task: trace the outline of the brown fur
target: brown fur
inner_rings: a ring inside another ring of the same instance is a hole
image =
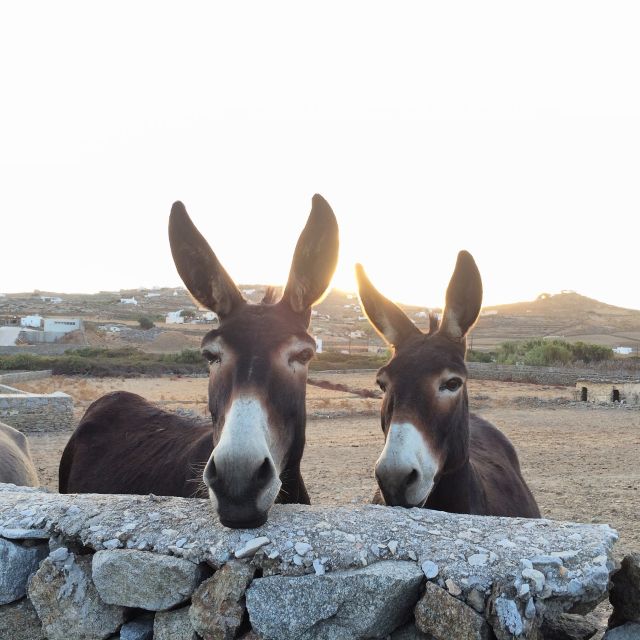
[[[274,291],[269,290],[261,304],[249,304],[243,297],[179,202],[174,204],[170,218],[169,231],[172,255],[184,283],[200,304],[219,314],[220,326],[202,339],[202,353],[210,362],[209,393],[210,423],[189,420],[159,409],[132,393],[116,392],[99,399],[89,407],[63,453],[59,471],[60,492],[130,493],[205,497],[214,495],[222,523],[234,527],[257,527],[265,521],[272,502],[310,503],[299,469],[305,442],[305,399],[307,366],[316,344],[307,332],[312,306],[328,286],[337,262],[338,234],[336,219],[325,199],[315,195],[312,210],[297,245],[288,282],[281,300],[276,303]],[[268,419],[268,449],[250,459],[244,450],[253,442],[216,451],[225,429],[230,408],[238,397],[259,403]],[[283,463],[277,476],[273,454]]]
[[[466,348],[466,334],[479,315],[482,293],[480,275],[469,253],[461,252],[447,292],[447,301],[439,327],[431,320],[429,333],[423,335],[396,305],[382,296],[367,279],[362,268],[358,267],[359,290],[363,307],[373,325],[395,348],[392,360],[378,371],[378,380],[385,392],[381,416],[382,428],[386,439],[390,424],[410,423],[417,429],[438,464],[434,485],[422,507],[452,512],[501,516],[541,517],[536,502],[522,477],[516,452],[509,440],[495,427],[481,418],[469,413],[466,385],[467,371],[464,359]],[[378,479],[380,489],[373,501],[409,507],[404,497],[413,478],[409,473],[405,478]],[[446,384],[452,381],[463,383],[457,392],[445,393]]]
[[[0,423],[0,483],[9,483],[21,486],[28,486],[37,487],[39,483],[36,469],[32,461],[27,437],[19,431],[3,423]]]

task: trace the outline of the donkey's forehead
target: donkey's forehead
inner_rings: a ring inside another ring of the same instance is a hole
[[[429,336],[422,335],[413,338],[396,350],[393,358],[383,369],[390,375],[406,375],[410,376],[435,374],[445,370],[465,375],[466,369],[464,358],[464,347],[440,335]]]
[[[295,314],[289,311],[281,305],[254,305],[246,304],[239,310],[223,320],[219,328],[211,331],[205,335],[202,341],[202,346],[212,343],[220,339],[227,345],[233,348],[246,347],[251,344],[253,348],[273,348],[293,339],[316,344],[307,332],[303,321]]]

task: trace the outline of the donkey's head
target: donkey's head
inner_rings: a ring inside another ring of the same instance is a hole
[[[338,251],[338,229],[335,217],[328,203],[320,195],[315,195],[307,223],[297,243],[289,276],[282,298],[276,303],[269,292],[260,304],[248,303],[191,221],[182,203],[173,204],[169,226],[170,243],[175,264],[187,288],[199,303],[218,314],[220,321],[219,328],[208,333],[202,340],[202,353],[210,363],[209,404],[214,430],[214,448],[204,471],[204,480],[223,524],[234,528],[259,526],[266,521],[269,510],[281,491],[280,501],[297,502],[296,496],[284,494],[297,477],[305,441],[305,395],[308,364],[315,352],[315,343],[308,331],[312,306],[327,289],[336,266]],[[300,494],[307,496],[303,485]]]
[[[392,360],[378,371],[377,381],[384,393],[381,420],[386,443],[374,469],[385,504],[396,506],[423,506],[441,476],[459,469],[468,459],[469,428],[468,423],[468,401],[466,387],[467,370],[465,365],[466,335],[479,314],[482,297],[482,285],[479,272],[471,255],[464,251],[459,253],[456,266],[447,291],[445,307],[440,325],[432,315],[429,333],[422,333],[400,308],[380,294],[371,284],[360,265],[356,267],[360,298],[364,309],[373,326],[394,349]]]

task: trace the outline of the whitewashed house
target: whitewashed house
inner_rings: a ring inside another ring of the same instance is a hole
[[[613,352],[619,355],[629,355],[633,353],[633,348],[631,347],[620,346],[618,347],[613,348]]]
[[[62,302],[62,298],[55,296],[40,296],[40,299],[44,302],[52,303],[54,304],[58,304]]]
[[[37,328],[38,330],[42,325],[42,321],[43,319],[39,314],[32,315],[26,316],[20,319],[20,326],[23,327]]]
[[[74,319],[66,318],[44,318],[44,331],[47,332],[58,333],[63,334],[72,332],[81,329],[82,325],[82,321],[78,318]]]
[[[121,298],[119,301],[120,304],[125,304],[138,305],[138,301],[133,297],[131,298]]]
[[[165,321],[166,324],[182,324],[186,321],[182,315],[182,309],[177,311],[167,313]]]

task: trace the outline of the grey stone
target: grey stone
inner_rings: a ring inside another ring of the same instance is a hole
[[[542,633],[545,640],[587,640],[593,637],[597,631],[597,627],[583,617],[578,615],[564,613],[559,615],[544,619],[541,628]]]
[[[233,640],[241,626],[246,613],[245,600],[245,592],[255,573],[255,567],[239,561],[230,561],[220,569],[210,578],[204,581],[193,594],[189,615],[192,627],[206,640]]]
[[[602,640],[636,640],[640,639],[640,623],[633,622],[629,622],[625,624],[608,630],[604,635]]]
[[[123,624],[125,608],[107,604],[100,597],[91,579],[91,557],[70,555],[64,566],[59,566],[48,558],[43,561],[39,569],[30,581],[28,589],[29,597],[35,608],[42,623],[46,636],[50,640],[86,640],[86,638],[104,639],[115,632]]]
[[[48,553],[48,545],[42,545],[27,547],[0,538],[0,604],[7,604],[18,600],[25,596],[27,589],[27,582],[30,575],[36,571],[40,562]]]
[[[453,579],[449,578],[450,579],[445,580],[445,584],[449,592],[452,596],[456,596],[461,595],[462,591],[460,587]]]
[[[0,527],[0,537],[17,540],[32,539],[40,539],[45,540],[50,538],[49,531],[38,529],[12,528]]]
[[[479,613],[483,612],[485,608],[485,597],[483,592],[475,588],[470,590],[466,597],[467,602],[473,609]]]
[[[522,572],[522,577],[526,580],[533,586],[534,592],[539,593],[543,590],[545,583],[545,575],[541,572],[539,570],[526,568]]]
[[[421,567],[427,579],[431,579],[436,577],[439,573],[439,569],[438,565],[431,561],[427,560],[422,563]]]
[[[198,636],[194,630],[189,619],[189,615],[188,606],[177,610],[166,612],[156,612],[154,620],[154,630],[153,640],[198,640]]]
[[[124,624],[120,630],[120,640],[152,640],[153,638],[154,618],[152,614],[149,614],[128,622]]]
[[[26,598],[14,603],[0,606],[0,640],[45,640],[45,636],[42,629],[42,625],[34,608],[29,600]]]
[[[497,628],[494,624],[494,632],[501,638],[521,635],[524,629],[522,618],[517,605],[515,601],[502,597],[497,597],[494,604],[497,621]]]
[[[419,631],[414,622],[410,622],[394,632],[389,636],[389,640],[433,640],[433,636],[430,636]]]
[[[240,548],[236,550],[235,555],[236,559],[241,559],[251,557],[263,546],[269,544],[270,540],[264,536],[254,538],[248,541]]]
[[[198,566],[184,559],[142,551],[122,549],[99,551],[94,554],[92,565],[93,580],[98,591],[105,602],[129,607],[135,607],[153,611],[166,610],[187,601],[203,578],[202,572]]]
[[[427,582],[425,592],[416,607],[414,612],[417,629],[423,633],[430,634],[437,640],[449,640],[453,638],[463,638],[467,640],[488,640],[490,636],[490,628],[485,619],[470,607],[433,583]]]
[[[640,621],[640,553],[634,553],[625,557],[622,561],[620,568],[611,578],[613,584],[609,594],[609,599],[613,607],[613,612],[609,622],[610,626],[618,626],[626,622]]]
[[[424,578],[421,569],[412,563],[404,561],[384,561],[360,569],[327,573],[322,576],[308,576],[297,577],[273,576],[254,580],[246,593],[247,607],[253,629],[266,639],[280,640],[343,639],[363,637],[383,637],[390,633],[407,619],[418,598],[420,585]]]

